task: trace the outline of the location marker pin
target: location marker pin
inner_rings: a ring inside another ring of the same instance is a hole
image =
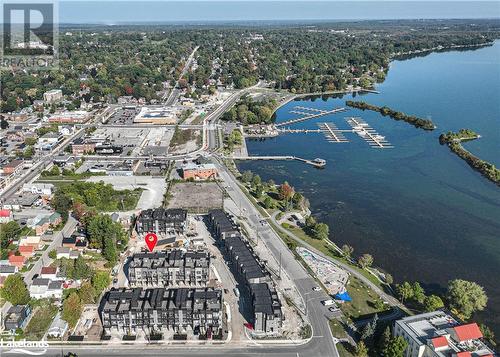
[[[157,243],[158,239],[157,235],[153,233],[149,233],[144,237],[147,246],[151,253],[153,251]]]

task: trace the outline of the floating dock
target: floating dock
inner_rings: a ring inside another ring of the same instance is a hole
[[[326,111],[313,108],[309,108],[303,107],[298,106],[293,108],[296,109],[289,112],[292,113],[302,115],[302,117],[275,124],[276,128],[295,124],[301,122],[320,117],[331,114],[334,114],[347,111],[349,109],[343,108],[337,108],[332,110]]]
[[[328,142],[338,143],[342,143],[349,142],[345,137],[342,132],[352,132],[352,130],[341,130],[337,128],[335,124],[331,123],[321,123],[317,125],[320,127],[321,132],[323,132]]]
[[[368,143],[371,147],[380,149],[393,148],[393,146],[381,135],[367,123],[358,117],[351,117],[346,119],[347,123],[353,128],[353,132],[357,134]]]

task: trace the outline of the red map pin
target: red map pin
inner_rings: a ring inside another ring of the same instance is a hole
[[[156,234],[154,233],[148,233],[145,237],[145,241],[147,246],[151,253],[153,251],[157,243],[158,239]]]

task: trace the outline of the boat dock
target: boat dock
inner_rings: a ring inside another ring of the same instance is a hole
[[[353,131],[366,141],[371,147],[376,148],[382,149],[389,148],[394,148],[385,138],[385,137],[379,134],[367,123],[358,117],[351,117],[346,119],[347,123],[353,128]]]
[[[272,160],[291,161],[293,160],[303,162],[310,165],[320,168],[326,166],[326,160],[321,159],[317,158],[313,160],[310,160],[294,156],[232,156],[231,158],[234,160],[264,160],[268,161]]]
[[[349,142],[345,137],[342,132],[352,132],[352,130],[341,130],[337,128],[335,124],[331,123],[321,123],[317,125],[320,127],[320,131],[324,133],[327,141],[329,142],[338,143],[342,143]]]
[[[296,106],[290,113],[298,114],[303,116],[299,118],[293,119],[283,122],[275,124],[276,128],[295,124],[301,122],[320,117],[331,114],[334,114],[347,111],[349,109],[343,108],[337,108],[332,110],[326,111],[313,108],[308,108],[304,107]]]

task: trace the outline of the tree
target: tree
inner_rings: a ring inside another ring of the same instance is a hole
[[[486,307],[488,299],[483,287],[474,282],[458,279],[456,279],[449,282],[447,293],[447,299],[448,299],[450,308],[466,319],[470,318],[474,312],[483,310]]]
[[[382,335],[380,337],[378,345],[380,350],[383,351],[385,347],[389,344],[392,337],[391,331],[389,326],[387,326],[384,331]]]
[[[78,295],[80,299],[82,304],[91,304],[95,302],[96,294],[96,292],[94,288],[89,281],[85,281],[78,290]]]
[[[91,277],[92,275],[92,271],[91,267],[87,264],[83,256],[79,255],[75,260],[74,263],[73,278],[76,279],[86,279]]]
[[[420,282],[414,282],[412,286],[413,290],[413,299],[419,303],[419,304],[423,304],[424,303],[424,299],[426,298],[424,289],[423,289],[419,283]]]
[[[66,222],[68,218],[69,212],[72,206],[72,201],[70,197],[69,197],[59,188],[55,193],[53,198],[51,202],[52,206],[61,216],[64,222]]]
[[[437,310],[445,306],[442,300],[439,296],[435,295],[425,296],[423,303],[425,311],[430,312]]]
[[[259,184],[260,185],[255,186],[255,188],[254,193],[256,198],[258,198],[262,197],[262,196],[264,192],[264,190],[263,186]]]
[[[71,328],[74,328],[80,317],[82,310],[82,304],[80,298],[76,292],[72,292],[64,301],[63,305],[62,318],[68,323]]]
[[[385,276],[385,282],[390,285],[393,284],[394,281],[392,275],[388,273],[386,273]]]
[[[264,207],[267,209],[272,209],[274,206],[273,200],[268,196],[267,196],[264,201],[263,204],[264,202]]]
[[[414,292],[413,288],[409,282],[405,282],[396,286],[396,290],[399,297],[399,298],[403,303],[409,299],[413,298],[413,294]]]
[[[402,357],[404,356],[404,352],[408,345],[408,344],[405,339],[401,336],[397,336],[390,339],[390,340],[385,347],[383,351],[384,353],[384,357]]]
[[[480,324],[479,327],[483,335],[484,339],[488,341],[491,345],[495,347],[497,344],[495,338],[494,332],[487,326],[483,324]]]
[[[48,255],[49,257],[50,258],[54,260],[57,258],[57,251],[54,249],[50,251]]]
[[[368,355],[368,349],[363,341],[361,341],[357,344],[356,348],[355,355],[357,357],[367,357]]]
[[[328,239],[329,233],[329,227],[327,224],[323,223],[317,223],[314,228],[314,238],[322,240],[324,240]]]
[[[26,304],[30,301],[30,297],[29,292],[23,279],[20,274],[16,274],[12,275],[9,275],[4,282],[4,286],[1,290],[2,299],[3,298],[9,302],[14,305],[22,305]]]
[[[91,281],[92,285],[95,289],[96,295],[100,295],[102,291],[104,291],[109,285],[111,281],[109,274],[107,271],[99,270],[101,271],[96,271],[92,276]]]
[[[115,243],[111,237],[105,237],[104,240],[104,246],[103,251],[102,253],[105,259],[111,264],[115,264],[118,258],[117,250],[116,247]]]
[[[11,221],[0,225],[0,247],[2,250],[7,249],[11,241],[17,239],[21,232],[21,228],[19,225],[16,221]]]
[[[291,198],[292,198],[294,194],[294,190],[292,186],[291,186],[285,181],[284,183],[280,185],[279,190],[279,196],[280,200],[285,201],[285,204],[287,210],[288,208],[289,202]]]
[[[315,225],[316,225],[316,221],[314,217],[310,215],[306,218],[305,223],[306,227],[311,230],[314,229]]]
[[[373,258],[370,254],[364,253],[358,260],[358,264],[364,269],[368,268],[369,267],[373,264],[374,259]]]
[[[247,183],[251,181],[253,177],[253,173],[251,171],[247,170],[243,172],[241,176],[241,180],[245,183]]]
[[[350,258],[354,250],[354,248],[352,246],[345,244],[341,247],[343,253],[346,257]]]
[[[259,175],[254,175],[251,181],[251,183],[252,187],[256,187],[261,185],[262,181]]]

